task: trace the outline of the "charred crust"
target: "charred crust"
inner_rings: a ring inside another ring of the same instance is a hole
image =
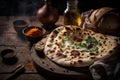
[[[104,39],[104,37],[102,36],[100,36],[100,39]]]
[[[100,46],[103,46],[101,45],[103,44],[99,43]]]
[[[101,50],[101,52],[104,52],[104,50]]]
[[[60,35],[58,38],[61,39],[62,39]]]
[[[89,57],[91,56],[86,56]]]
[[[69,53],[67,50],[66,53]]]
[[[105,37],[105,41],[106,40],[109,38]]]
[[[113,50],[112,50],[110,51],[109,52],[109,53],[113,53]]]
[[[85,36],[87,33],[84,33]]]
[[[65,27],[66,30],[68,30],[72,31],[72,28],[70,27]]]
[[[81,30],[81,28],[76,28],[76,30]]]
[[[65,27],[66,30],[72,30],[68,27]]]
[[[55,45],[59,46],[58,42],[57,44],[56,42]]]
[[[81,55],[82,56],[84,56],[83,52]]]
[[[68,56],[66,55],[62,55],[63,58],[66,58]]]
[[[94,55],[96,54],[91,52],[90,55]]]
[[[117,46],[112,49],[114,50],[118,49],[118,46]]]
[[[54,57],[49,57],[52,59],[54,59]]]
[[[53,53],[55,52],[55,50],[51,50],[48,52]]]
[[[94,33],[91,33],[91,35],[94,35]]]
[[[51,40],[53,41],[55,39],[52,38]]]
[[[107,41],[103,41],[103,44],[107,43],[105,42]]]
[[[51,47],[53,45],[50,44],[48,45],[47,46],[47,47]]]
[[[104,45],[107,46],[107,44]]]
[[[56,47],[52,48],[55,50],[56,50]]]
[[[59,40],[54,40],[57,42]]]
[[[51,38],[54,38],[54,34],[53,35],[52,33]]]
[[[95,52],[98,54],[99,52],[100,51]]]
[[[89,58],[91,59],[95,59],[97,57],[93,56],[91,57]]]
[[[84,62],[82,60],[78,60],[79,64],[80,63]]]
[[[56,30],[53,31],[54,34],[58,34],[58,31]]]
[[[63,56],[62,52],[59,51],[55,54],[58,56]]]
[[[60,28],[57,30],[60,31],[62,29]]]
[[[71,56],[72,56],[76,57],[80,55],[80,52],[76,50],[72,50],[71,52]]]
[[[92,33],[91,29],[90,31],[89,29],[89,33]]]

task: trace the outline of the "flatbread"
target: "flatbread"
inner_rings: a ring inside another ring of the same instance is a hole
[[[77,26],[69,25],[65,25],[67,26],[61,26],[53,30],[48,37],[44,48],[44,52],[47,57],[54,62],[60,65],[65,66],[79,67],[83,67],[91,65],[94,62],[98,60],[100,60],[108,57],[115,53],[116,49],[118,45],[118,41],[117,38],[114,38],[110,36],[99,33],[97,33],[91,30],[87,29],[83,29]]]

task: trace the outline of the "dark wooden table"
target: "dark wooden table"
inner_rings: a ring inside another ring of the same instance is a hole
[[[36,20],[35,16],[10,16],[8,17],[4,16],[0,16],[0,53],[3,50],[8,48],[13,49],[16,51],[17,55],[16,54],[17,60],[18,61],[14,64],[10,65],[4,63],[1,56],[0,57],[0,80],[6,80],[8,78],[12,75],[11,71],[15,69],[15,67],[19,65],[20,64],[24,65],[25,69],[25,72],[16,77],[15,80],[26,80],[24,79],[29,80],[46,80],[46,78],[42,76],[41,75],[40,73],[39,75],[33,64],[32,59],[30,55],[30,50],[31,46],[30,43],[23,38],[22,39],[14,29],[13,25],[13,21],[16,20],[22,19],[28,22],[29,25],[33,25],[40,26],[41,24],[40,22]],[[57,21],[56,25],[61,25],[63,24],[63,20],[62,16],[60,16],[58,22]]]

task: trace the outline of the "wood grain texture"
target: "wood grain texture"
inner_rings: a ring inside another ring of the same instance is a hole
[[[33,60],[33,62],[35,66],[38,71],[50,76],[54,76],[54,78],[58,79],[62,79],[62,78],[70,80],[68,79],[77,79],[88,80],[92,80],[92,78],[89,71],[89,66],[87,67],[65,67],[60,65],[53,62],[45,56],[43,57],[39,56],[42,54],[44,54],[44,52],[36,52],[35,47],[34,49],[34,45],[31,50],[31,56]],[[40,43],[41,42],[45,43],[46,42],[46,38],[43,38],[42,40],[37,43]]]

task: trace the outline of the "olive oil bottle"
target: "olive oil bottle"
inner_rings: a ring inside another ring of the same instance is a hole
[[[64,12],[64,25],[73,25],[80,26],[81,22],[80,13],[78,7],[78,0],[67,0],[67,7]]]

